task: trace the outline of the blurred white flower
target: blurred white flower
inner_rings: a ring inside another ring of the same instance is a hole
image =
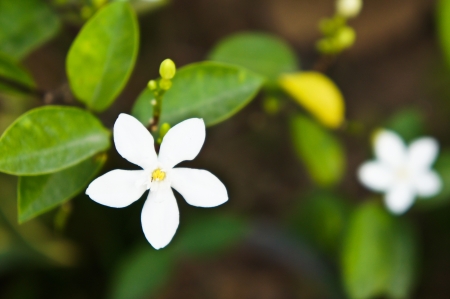
[[[336,10],[338,14],[344,17],[348,18],[352,18],[357,16],[360,12],[362,8],[362,0],[337,0],[336,3]]]
[[[406,147],[401,138],[393,132],[385,130],[381,130],[375,137],[374,146],[375,156],[377,160],[364,163],[359,169],[358,174],[359,179],[363,185],[374,191],[378,191],[385,192],[384,200],[387,207],[393,214],[401,214],[411,207],[416,197],[430,197],[439,193],[442,186],[441,180],[437,173],[430,168],[438,155],[438,144],[435,139],[428,137],[421,138],[412,142],[409,147]]]
[[[180,162],[194,159],[200,151],[205,139],[205,125],[202,119],[193,118],[184,121],[171,128],[164,137],[160,149],[159,157],[155,151],[153,137],[143,125],[135,118],[126,114],[120,114],[114,126],[114,140],[116,148],[120,155],[132,163],[139,166],[144,170],[113,170],[96,179],[88,186],[86,193],[90,198],[98,203],[111,207],[119,208],[127,206],[139,199],[146,190],[151,189],[144,205],[141,215],[142,228],[149,243],[156,249],[164,248],[172,239],[179,224],[179,210],[171,187],[180,193],[189,204],[200,207],[214,207],[224,203],[228,200],[227,190],[221,181],[208,171],[188,168],[173,168]]]

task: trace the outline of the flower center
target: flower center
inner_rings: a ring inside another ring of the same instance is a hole
[[[160,169],[159,168],[155,170],[154,170],[151,176],[151,181],[163,181],[165,179],[166,175],[166,173]]]

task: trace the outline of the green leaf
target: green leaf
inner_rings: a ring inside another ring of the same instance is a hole
[[[3,52],[16,59],[21,59],[34,49],[38,47],[53,37],[58,32],[60,25],[60,21],[54,12],[49,8],[45,2],[37,0],[19,0],[9,1],[0,1],[0,52]]]
[[[394,299],[407,298],[412,286],[415,271],[417,243],[415,237],[414,232],[408,224],[390,215],[376,202],[368,202],[357,209],[351,219],[348,232],[345,240],[342,255],[342,262],[344,283],[350,298],[357,299],[373,298],[378,296],[387,295]]]
[[[194,117],[203,118],[207,126],[211,126],[227,119],[239,111],[253,99],[263,84],[263,78],[251,72],[239,67],[223,64],[211,62],[202,62],[186,66],[178,70],[173,80],[173,84],[171,88],[164,97],[162,107],[160,123],[168,123],[174,125],[186,119]],[[152,116],[152,109],[151,102],[153,98],[153,94],[146,88],[139,97],[132,110],[132,114],[141,121],[144,125],[148,125]]]
[[[19,178],[18,187],[18,214],[20,223],[27,221],[47,211],[72,198],[82,191],[85,186],[91,181],[101,168],[106,160],[106,155],[103,154],[86,160],[74,166],[65,169],[61,171],[45,175],[35,176],[23,176]]]
[[[238,65],[246,68],[266,77],[270,83],[275,84],[279,76],[284,73],[294,72],[298,70],[298,62],[295,53],[287,43],[275,36],[263,33],[247,32],[233,35],[222,40],[212,51],[209,56],[211,60]]]
[[[34,109],[26,113],[16,120],[4,133],[0,139],[0,171],[11,174],[24,176],[45,174],[59,171],[77,164],[90,157],[109,148],[110,144],[109,131],[103,127],[99,120],[91,114],[79,108],[56,106],[47,106]]]
[[[350,208],[342,198],[332,193],[324,191],[316,191],[304,200],[300,201],[298,205],[291,210],[288,219],[289,227],[297,234],[306,238],[319,248],[325,252],[334,255],[339,247],[341,246],[343,234],[347,226]]]
[[[437,29],[438,35],[443,53],[448,66],[450,66],[450,0],[438,0],[436,7],[436,13]]]
[[[6,55],[0,53],[0,76],[22,84],[28,87],[31,87],[35,85],[32,77],[25,69],[12,59]],[[0,83],[0,91],[5,91],[10,92],[14,91],[18,92],[13,88],[8,85]]]
[[[91,109],[97,111],[102,111],[109,107],[125,86],[133,70],[138,53],[139,33],[138,25],[136,16],[128,3],[116,2],[106,6],[86,23],[71,46],[66,61],[67,73],[72,90],[78,99],[84,103]]]
[[[393,115],[386,124],[386,128],[390,129],[396,132],[402,136],[406,142],[409,142],[424,135],[425,133],[424,117],[423,113],[419,110],[414,108],[408,108],[410,109],[405,109]]]
[[[302,160],[306,167],[311,178],[319,185],[327,186],[335,184],[339,182],[344,174],[345,166],[345,156],[343,148],[340,142],[323,127],[309,118],[302,115],[297,115],[291,119],[291,135],[298,157]]]
[[[206,255],[213,255],[219,253],[233,245],[237,242],[248,232],[249,228],[248,223],[235,217],[223,215],[212,215],[210,214],[206,216],[196,216],[195,219],[191,219],[183,229],[175,245],[177,250],[182,253],[195,256],[203,257]]]
[[[134,251],[125,259],[122,262],[117,269],[115,277],[112,284],[112,290],[110,298],[117,299],[131,299],[150,298],[167,282],[173,270],[174,257],[173,252],[167,249],[155,251],[147,244]]]

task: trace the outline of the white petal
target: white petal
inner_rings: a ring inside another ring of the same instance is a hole
[[[172,187],[179,192],[190,205],[201,207],[214,207],[225,203],[228,199],[227,191],[223,183],[218,178],[208,171],[204,170],[184,168],[174,168],[171,173],[172,177]]]
[[[361,183],[371,190],[376,191],[385,191],[390,188],[394,180],[392,170],[388,167],[378,162],[366,162],[359,167],[358,173],[358,177]]]
[[[170,187],[168,188],[162,188],[154,192],[150,192],[147,200],[144,205],[141,216],[142,229],[148,241],[156,250],[165,247],[172,239],[176,231],[179,224],[179,212],[174,195]]]
[[[441,191],[442,187],[442,182],[439,176],[436,172],[432,171],[426,171],[416,177],[415,184],[416,190],[419,196],[424,197],[431,197],[438,194]]]
[[[171,168],[182,161],[195,159],[202,147],[205,139],[205,125],[203,120],[198,118],[192,118],[179,123],[169,130],[163,139],[160,150],[159,156],[159,160],[164,167]]]
[[[128,161],[145,169],[153,168],[157,161],[157,156],[155,150],[153,137],[150,133],[137,119],[132,116],[122,113],[119,116],[114,125],[114,140],[116,148],[120,155]]]
[[[92,182],[91,182],[86,191],[86,193],[90,198],[98,203],[111,207],[119,208],[127,206],[139,199],[146,190],[147,188],[145,184],[143,184],[147,175],[143,170],[137,170],[133,171],[125,170],[113,170],[99,177]]]
[[[397,214],[402,214],[411,207],[414,202],[415,196],[414,190],[412,186],[408,184],[401,183],[394,186],[387,193],[385,197],[385,203],[387,207],[392,213]]]
[[[427,137],[418,139],[411,143],[410,148],[409,146],[408,161],[409,165],[414,169],[419,170],[430,168],[432,164],[435,160],[437,156],[439,147],[437,141],[433,138]]]
[[[383,130],[376,134],[375,141],[375,154],[378,159],[388,165],[392,166],[396,166],[400,165],[404,163],[406,158],[406,149],[405,145],[399,136],[395,133],[387,130]]]

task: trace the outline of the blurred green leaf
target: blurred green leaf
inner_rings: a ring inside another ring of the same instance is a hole
[[[71,46],[67,58],[67,73],[71,87],[76,97],[90,108],[96,111],[102,111],[109,107],[124,87],[129,78],[134,67],[138,52],[139,34],[137,19],[135,14],[128,3],[120,2],[115,2],[104,7],[86,23]]]
[[[176,242],[176,249],[182,253],[199,257],[203,257],[206,255],[214,255],[230,247],[240,240],[249,230],[248,223],[241,219],[232,216],[220,215],[213,215],[209,214],[206,216],[196,216],[195,219],[191,219],[180,234],[179,238]]]
[[[0,53],[0,76],[14,81],[22,84],[29,87],[34,86],[34,81],[30,74],[21,66],[11,58],[6,55]],[[17,92],[15,89],[7,85],[0,83],[0,91]]]
[[[3,0],[0,3],[0,52],[3,52],[15,59],[21,59],[34,49],[38,47],[53,37],[59,31],[60,22],[56,14],[49,8],[45,2],[37,0],[15,0],[11,1]]]
[[[99,120],[91,114],[79,108],[52,106],[47,106],[34,109],[21,116],[6,130],[0,139],[0,171],[16,175],[40,175],[59,171],[77,164],[90,157],[109,148],[110,144],[109,138],[110,134],[108,130],[104,128]]]
[[[280,74],[292,72],[298,70],[298,62],[295,53],[287,43],[275,36],[263,33],[246,32],[236,34],[228,37],[218,43],[209,55],[210,59],[215,61],[239,65],[264,76],[269,80],[268,83],[275,84]]]
[[[65,169],[61,171],[45,175],[35,176],[24,176],[19,178],[18,187],[18,215],[20,224],[27,221],[45,212],[74,197],[88,184],[101,168],[106,160],[106,155],[103,154],[98,156],[88,159],[74,166]]]
[[[112,286],[112,290],[110,298],[117,299],[132,299],[151,298],[168,280],[173,270],[174,256],[172,250],[166,249],[156,251],[147,244],[129,254],[122,262],[116,270],[116,274]]]
[[[262,77],[244,69],[234,66],[212,62],[202,62],[189,65],[178,70],[173,80],[173,85],[163,98],[162,111],[160,123],[168,123],[172,126],[186,119],[194,117],[203,118],[207,126],[211,126],[227,119],[239,111],[254,98],[263,83]],[[153,98],[153,93],[146,88],[141,94],[133,107],[132,114],[141,121],[144,125],[148,125],[153,113],[151,102]]]
[[[341,246],[343,234],[347,226],[348,218],[350,211],[350,207],[346,204],[342,198],[332,193],[324,191],[316,191],[304,200],[300,201],[298,205],[291,210],[288,216],[288,222],[289,226],[293,231],[309,240],[322,250],[332,255],[336,254],[337,250]]]
[[[391,298],[407,298],[412,286],[415,273],[417,243],[415,237],[414,232],[408,224],[390,215],[376,202],[367,202],[356,210],[351,218],[342,253],[342,263],[344,282],[350,298],[359,299],[372,298],[383,295],[387,295]]]
[[[438,35],[443,53],[448,66],[450,66],[450,0],[438,0],[436,7],[436,13],[437,29]]]
[[[167,0],[113,0],[113,2],[129,2],[133,8],[139,15],[145,13],[150,12],[163,6],[169,3],[169,1]]]
[[[328,186],[338,183],[343,178],[345,167],[345,157],[344,150],[340,142],[323,127],[309,118],[302,115],[297,115],[291,119],[291,136],[298,156],[305,165],[311,178],[319,185]]]
[[[424,117],[420,110],[412,108],[402,110],[391,117],[386,124],[385,127],[394,131],[401,135],[406,142],[409,142],[424,135],[425,133]]]

